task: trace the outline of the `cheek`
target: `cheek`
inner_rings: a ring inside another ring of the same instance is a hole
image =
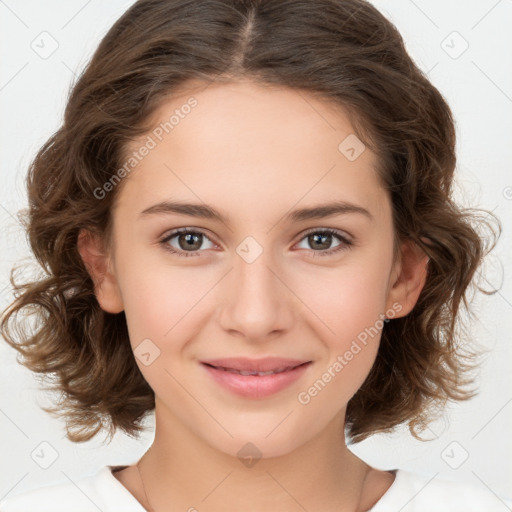
[[[337,268],[329,269],[328,273],[316,274],[302,281],[302,294],[309,309],[320,319],[331,339],[342,347],[346,342],[355,337],[362,331],[373,326],[377,320],[382,320],[382,315],[385,311],[387,294],[388,262],[372,258],[361,257],[344,263]]]
[[[384,325],[383,316],[385,312],[386,281],[382,277],[384,273],[378,266],[370,269],[363,264],[357,269],[355,265],[338,272],[327,281],[317,284],[318,293],[311,297],[312,308],[320,319],[317,335],[322,340],[327,357],[321,360],[313,379],[298,397],[299,403],[308,406],[303,409],[306,413],[326,421],[351,399],[364,382],[373,365],[378,352],[382,329]]]
[[[168,271],[166,275],[164,269],[155,267],[148,269],[139,268],[134,260],[132,267],[132,271],[125,275],[121,285],[126,319],[130,341],[136,363],[145,379],[157,395],[170,393],[174,396],[180,396],[182,400],[186,400],[186,396],[181,396],[180,387],[176,385],[170,374],[174,375],[176,366],[181,360],[188,341],[196,336],[199,325],[196,306],[206,291],[195,287],[183,277],[184,272]]]
[[[372,367],[378,351],[385,315],[387,288],[387,281],[391,259],[377,255],[374,251],[368,252],[360,257],[346,260],[342,265],[321,276],[316,275],[316,279],[308,279],[307,286],[310,290],[307,302],[308,306],[317,318],[314,324],[318,326],[317,336],[322,340],[327,356],[317,371],[318,385],[319,389],[327,388],[318,402],[327,405],[331,399],[338,403],[346,403],[362,384]],[[311,398],[307,393],[305,400]]]
[[[187,339],[193,336],[198,314],[201,310],[200,303],[219,278],[206,272],[192,269],[188,271],[182,268],[167,266],[160,261],[151,261],[142,254],[134,254],[119,264],[120,286],[131,343],[135,347],[144,339],[149,338],[162,348],[169,345],[172,339]]]

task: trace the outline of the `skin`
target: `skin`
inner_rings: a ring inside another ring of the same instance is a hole
[[[376,359],[380,332],[305,406],[297,400],[298,393],[311,387],[364,329],[374,325],[395,304],[395,318],[410,313],[425,282],[427,258],[417,247],[402,243],[400,257],[393,260],[393,232],[390,197],[382,187],[375,171],[377,158],[368,148],[351,162],[338,149],[338,144],[355,131],[343,111],[306,93],[278,87],[263,87],[247,80],[206,86],[194,82],[160,107],[153,118],[154,126],[165,120],[193,94],[199,104],[123,179],[113,211],[113,243],[104,251],[100,241],[84,230],[79,237],[79,250],[95,282],[97,299],[105,312],[125,311],[132,349],[148,338],[161,353],[149,366],[134,358],[156,398],[154,443],[140,464],[149,500],[154,509],[217,511],[305,510],[340,511],[368,510],[392,485],[394,474],[372,468],[346,448],[343,432],[347,402],[360,387]],[[248,399],[231,394],[214,383],[198,362],[204,358],[282,356],[314,361],[300,381],[266,399]],[[283,216],[291,210],[324,203],[340,199],[368,209],[373,219],[355,212],[313,220],[286,222]],[[142,211],[159,202],[170,200],[209,204],[230,219],[227,223],[173,213],[141,215]],[[177,250],[195,252],[190,258],[167,252],[160,240],[176,228],[201,229],[205,234],[191,250],[178,235],[166,243]],[[304,232],[314,229],[335,229],[354,243],[335,254],[320,255],[344,243],[332,235],[320,249]],[[135,466],[129,466],[114,475],[146,507],[147,501]],[[237,247],[250,235],[263,251],[251,264],[237,254]],[[249,441],[257,447],[262,456],[251,468],[242,464],[236,453]],[[143,137],[126,148],[132,152],[147,138]]]

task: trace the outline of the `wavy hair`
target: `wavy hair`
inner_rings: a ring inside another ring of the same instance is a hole
[[[76,443],[88,440],[105,428],[112,437],[118,428],[133,437],[143,431],[142,419],[155,408],[154,393],[136,365],[130,345],[124,312],[113,315],[102,310],[96,300],[93,283],[77,249],[77,235],[83,227],[109,240],[112,206],[121,186],[115,187],[99,199],[95,193],[119,171],[127,145],[148,130],[152,113],[182,86],[194,79],[207,83],[242,79],[292,88],[314,95],[348,111],[356,134],[379,158],[379,175],[391,196],[396,240],[413,240],[429,257],[426,283],[412,312],[385,323],[377,358],[367,378],[347,405],[346,432],[353,443],[405,423],[416,438],[448,400],[463,400],[474,396],[472,370],[476,368],[477,352],[469,350],[461,318],[462,308],[471,313],[467,294],[473,286],[486,293],[476,282],[476,272],[502,230],[498,218],[485,210],[463,208],[454,202],[452,188],[456,162],[454,121],[448,103],[412,60],[396,27],[366,0],[138,0],[113,24],[69,92],[62,125],[37,152],[27,172],[28,207],[22,217],[32,250],[42,273],[20,284],[10,272],[15,298],[4,312],[0,326],[4,340],[22,355],[21,364],[40,375],[59,396],[55,406],[43,409],[65,419],[68,438]]]

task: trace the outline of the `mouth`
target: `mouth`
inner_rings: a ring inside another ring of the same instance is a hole
[[[208,366],[220,370],[245,376],[263,376],[277,374],[292,370],[301,366],[308,365],[311,361],[306,362],[295,365],[292,365],[263,372],[259,371],[251,370],[239,370],[234,368],[219,366],[212,365],[207,363],[202,363]]]
[[[237,362],[228,363],[224,359],[221,364],[212,361],[206,362],[202,360],[201,365],[212,380],[223,389],[237,396],[252,399],[263,399],[290,387],[303,377],[313,363],[312,361],[293,361],[287,360],[285,364],[268,361],[260,360],[256,365],[254,361],[242,361],[238,358]],[[232,367],[236,365],[246,368]]]
[[[248,372],[241,375],[263,374],[277,373],[290,370],[301,365],[312,361],[305,359],[296,359],[280,357],[267,356],[267,357],[256,359],[244,357],[232,357],[201,360],[202,363],[224,371]]]

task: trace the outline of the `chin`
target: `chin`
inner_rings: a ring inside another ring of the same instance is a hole
[[[274,458],[284,456],[294,451],[300,445],[300,441],[293,435],[293,442],[288,434],[285,439],[275,433],[268,436],[268,432],[257,434],[248,432],[247,436],[241,435],[237,435],[231,438],[228,435],[221,440],[215,440],[211,439],[207,441],[213,448],[231,457],[239,459],[242,464],[249,468],[257,464],[258,460]]]

